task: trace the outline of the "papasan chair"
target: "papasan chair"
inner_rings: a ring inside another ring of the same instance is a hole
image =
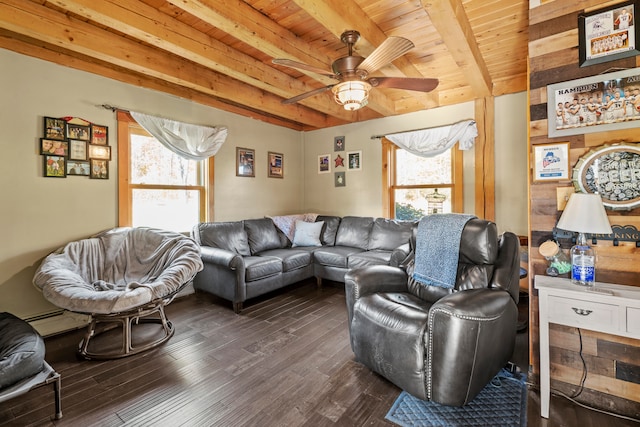
[[[166,318],[164,307],[171,302],[177,293],[203,268],[199,247],[195,241],[179,233],[151,228],[139,227],[135,228],[117,228],[103,232],[90,238],[69,243],[46,257],[36,271],[33,281],[34,285],[41,290],[45,298],[54,305],[72,312],[90,315],[90,322],[85,336],[78,348],[79,354],[88,359],[108,359],[124,357],[142,352],[166,342],[175,332],[173,324]],[[140,326],[140,334],[134,334],[133,328],[148,323],[161,325],[145,329]],[[113,337],[117,332],[122,334],[113,345]],[[119,325],[121,330],[114,329]]]

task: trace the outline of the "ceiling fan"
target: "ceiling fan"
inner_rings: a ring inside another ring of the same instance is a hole
[[[331,89],[338,104],[343,105],[346,110],[356,110],[363,107],[367,104],[369,91],[372,87],[393,88],[425,92],[433,90],[439,83],[438,79],[428,78],[382,77],[369,77],[370,74],[398,58],[415,46],[409,39],[394,36],[388,38],[366,58],[353,54],[353,45],[360,39],[360,32],[353,30],[342,32],[341,41],[348,46],[348,56],[339,58],[332,63],[332,73],[323,69],[288,59],[273,59],[273,63],[292,68],[309,71],[338,80],[338,83],[319,88],[282,101],[283,104],[291,104]]]

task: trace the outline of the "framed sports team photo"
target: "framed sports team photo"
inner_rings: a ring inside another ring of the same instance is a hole
[[[547,103],[548,137],[558,137],[640,127],[640,68],[632,69],[594,76],[555,84],[547,86]]]
[[[533,145],[534,155],[534,172],[533,181],[538,182],[557,181],[570,180],[570,171],[569,142],[563,142],[559,143]]]
[[[639,0],[633,0],[607,7],[581,15],[578,19],[579,35],[579,63],[581,67],[633,56],[640,54],[638,33],[635,23]]]

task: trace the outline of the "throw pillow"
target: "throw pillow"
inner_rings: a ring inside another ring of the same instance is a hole
[[[325,221],[311,222],[306,222],[297,220],[295,224],[295,232],[293,242],[293,247],[300,246],[321,246],[320,235]]]

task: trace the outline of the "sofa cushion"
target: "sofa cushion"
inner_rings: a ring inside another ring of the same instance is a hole
[[[335,246],[335,240],[338,228],[341,222],[341,218],[336,216],[331,216],[319,215],[316,219],[317,222],[322,221],[325,223],[321,234],[321,241],[323,245],[328,246]]]
[[[416,222],[410,221],[399,221],[383,218],[375,218],[369,239],[368,250],[383,250],[390,251],[401,246],[409,242]]]
[[[244,221],[244,225],[247,235],[250,249],[252,255],[268,250],[282,247],[282,242],[275,225],[270,218],[263,218],[259,219],[250,219]]]
[[[32,376],[36,374],[42,370],[44,362],[45,350],[45,345],[43,339],[31,325],[10,313],[4,312],[0,314],[0,389],[11,385],[19,381]]]
[[[282,263],[282,271],[286,272],[306,267],[312,264],[312,252],[305,249],[294,249],[289,248],[285,249],[275,249],[263,252],[260,256],[274,257],[280,259]]]
[[[358,217],[348,216],[342,218],[336,237],[335,245],[359,248],[364,250],[368,249],[369,238],[374,220],[372,217]]]
[[[249,256],[244,258],[245,266],[245,281],[249,282],[273,276],[282,273],[282,262],[279,258],[264,256]]]
[[[315,222],[308,222],[297,220],[295,223],[295,232],[293,240],[293,247],[300,246],[321,246],[320,236],[324,223],[323,221]]]
[[[377,250],[367,251],[353,254],[348,257],[348,268],[355,268],[373,265],[387,265],[389,264],[392,252],[391,251]]]
[[[247,234],[245,231],[242,221],[237,221],[233,222],[216,222],[200,223],[197,227],[197,232],[200,238],[196,237],[201,245],[213,247],[226,250],[245,256],[251,255]]]
[[[362,249],[352,247],[336,246],[331,247],[325,247],[319,248],[313,252],[314,262],[322,265],[334,267],[347,268],[348,266],[348,257],[354,254],[364,252]]]

